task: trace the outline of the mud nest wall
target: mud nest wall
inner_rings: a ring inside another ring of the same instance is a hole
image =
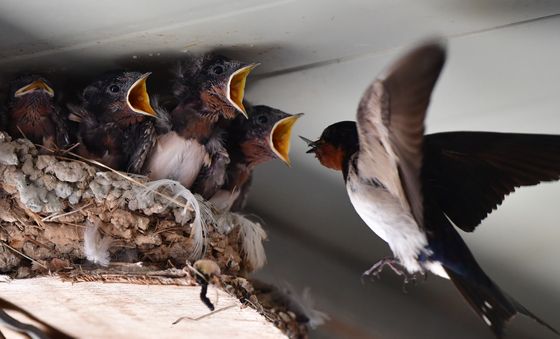
[[[235,275],[254,270],[264,264],[264,251],[261,243],[266,236],[259,224],[252,222],[240,215],[229,213],[219,213],[199,197],[185,196],[186,190],[178,193],[176,187],[167,182],[159,184],[148,183],[145,177],[132,177],[115,172],[101,170],[86,162],[72,159],[70,154],[61,153],[54,155],[36,147],[26,139],[11,140],[5,133],[0,133],[0,239],[3,245],[0,249],[0,272],[19,278],[29,277],[44,273],[70,270],[88,263],[86,259],[96,264],[106,265],[110,262],[143,262],[162,269],[174,265],[183,267],[187,261],[205,257],[216,261],[224,273]]]

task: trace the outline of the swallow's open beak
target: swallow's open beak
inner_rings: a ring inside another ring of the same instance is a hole
[[[295,123],[304,113],[298,113],[300,114],[291,115],[278,121],[273,127],[271,133],[270,132],[269,144],[274,153],[285,163],[290,166],[289,152],[290,148],[290,142],[292,129]]]
[[[253,69],[259,65],[258,63],[254,63],[247,66],[245,66],[234,72],[229,78],[226,92],[228,101],[240,112],[246,117],[248,117],[246,110],[243,104],[246,80],[249,74]]]
[[[308,151],[306,151],[306,153],[311,154],[316,152],[317,141],[313,141],[302,136],[299,136],[300,138],[301,139],[306,143],[308,147],[310,147]]]
[[[150,99],[147,90],[146,83],[147,79],[151,73],[144,73],[129,89],[127,95],[127,103],[132,110],[137,113],[147,115],[152,117],[157,115],[156,113],[150,104]]]
[[[17,90],[14,95],[16,97],[20,97],[27,94],[38,91],[41,91],[47,93],[50,97],[54,97],[54,91],[51,87],[46,84],[46,82],[41,79],[39,79]]]

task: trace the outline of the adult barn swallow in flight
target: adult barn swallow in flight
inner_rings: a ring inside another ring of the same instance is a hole
[[[80,106],[69,106],[71,111],[70,120],[74,121],[79,123],[78,139],[80,144],[77,152],[83,157],[100,162],[114,169],[136,173],[140,172],[149,153],[155,142],[155,133],[154,119],[157,114],[150,103],[150,98],[147,91],[146,82],[150,73],[126,72],[119,71],[106,74],[85,88],[82,94],[82,102]]]
[[[231,161],[227,167],[225,184],[210,200],[218,209],[238,211],[244,207],[254,168],[258,165],[273,159],[277,158],[290,165],[289,155],[291,131],[296,121],[301,117],[303,113],[293,115],[265,105],[248,106],[249,120],[239,115],[226,130],[226,147]]]
[[[6,120],[8,133],[15,138],[24,137],[36,144],[41,145],[50,150],[54,150],[64,147],[69,144],[69,139],[66,119],[55,102],[55,92],[48,80],[41,76],[34,74],[30,74],[20,76],[11,82],[9,96]]]
[[[498,337],[502,337],[505,323],[518,313],[528,316],[558,334],[556,330],[549,326],[504,292],[485,274],[452,224],[469,233],[516,188],[559,179],[560,173],[560,136],[550,135],[480,132],[450,132],[424,135],[424,122],[432,91],[445,62],[445,49],[438,44],[428,43],[413,50],[398,61],[375,81],[366,91],[359,105],[356,122],[346,121],[335,123],[324,130],[319,140],[310,143],[311,150],[325,167],[342,171],[349,197],[358,214],[376,234],[389,244],[395,258],[382,260],[364,274],[377,274],[387,265],[396,270],[404,268],[400,273],[415,273],[429,271],[451,280],[476,312]]]
[[[152,180],[165,179],[176,180],[186,187],[208,199],[224,184],[225,172],[229,159],[222,141],[223,130],[217,125],[220,119],[234,119],[238,114],[247,115],[243,100],[246,77],[257,64],[247,64],[220,56],[207,55],[181,64],[174,87],[174,95],[179,104],[172,110],[169,119],[169,126],[158,135],[156,145],[151,154],[145,171]]]

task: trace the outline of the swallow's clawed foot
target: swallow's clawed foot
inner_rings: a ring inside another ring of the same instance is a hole
[[[411,273],[405,272],[403,273],[404,277],[403,288],[403,292],[406,293],[408,292],[407,287],[410,284],[415,285],[413,286],[417,285],[418,281],[422,280],[425,281],[427,280],[427,272],[423,271],[421,272]]]
[[[403,290],[406,294],[407,290],[406,287],[411,283],[415,285],[420,280],[419,277],[423,277],[425,281],[427,278],[427,272],[411,273],[407,272],[397,259],[393,257],[385,257],[377,262],[369,269],[362,274],[362,279],[368,277],[372,279],[376,278],[380,278],[380,273],[385,269],[383,268],[388,267],[395,273],[399,276],[403,276],[404,278]]]
[[[397,275],[401,276],[405,276],[405,282],[407,279],[407,272],[397,259],[393,257],[385,257],[377,262],[369,269],[362,274],[362,277],[379,278],[380,274],[386,266],[392,269]]]

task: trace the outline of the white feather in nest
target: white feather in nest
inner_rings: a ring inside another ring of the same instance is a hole
[[[316,309],[315,304],[308,287],[305,288],[300,296],[291,285],[287,283],[284,283],[284,287],[283,289],[285,294],[290,297],[290,299],[294,306],[302,312],[309,320],[308,325],[313,329],[315,329],[323,324],[330,319],[329,315],[323,312]]]
[[[188,210],[189,205],[194,211],[194,219],[192,222],[192,230],[191,235],[194,241],[193,252],[190,259],[198,259],[202,257],[209,223],[213,223],[213,216],[210,208],[204,200],[199,195],[195,195],[177,181],[166,179],[161,179],[146,183],[143,194],[152,194],[162,188],[168,189],[173,201],[180,197],[185,200],[182,213],[184,219],[179,221],[183,223],[190,221],[191,216]],[[168,204],[172,204],[171,199]]]
[[[109,249],[112,242],[111,238],[107,236],[103,237],[99,231],[99,226],[88,222],[84,232],[84,252],[88,261],[105,267],[109,265],[110,261],[110,256]]]
[[[260,223],[255,222],[240,214],[236,213],[225,212],[220,215],[217,220],[217,227],[219,231],[226,234],[230,232],[235,226],[239,226],[239,236],[242,242],[242,250],[245,258],[250,264],[254,271],[264,266],[266,262],[266,255],[263,245],[263,241],[267,239],[267,235]]]

